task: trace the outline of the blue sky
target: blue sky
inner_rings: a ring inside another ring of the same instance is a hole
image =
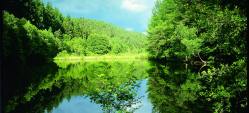
[[[156,0],[43,0],[44,2],[48,2],[52,4],[52,6],[53,6],[57,8],[66,16],[68,15],[72,17],[81,17],[94,19],[103,21],[115,24],[116,25],[126,29],[141,32],[145,32],[147,28],[148,23],[151,16],[152,8],[153,10],[154,2]]]

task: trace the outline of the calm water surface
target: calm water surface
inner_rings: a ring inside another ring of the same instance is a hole
[[[170,65],[166,65],[158,64],[143,60],[139,61],[92,62],[85,62],[59,61],[53,62],[39,66],[26,67],[24,66],[16,66],[16,71],[9,71],[5,73],[4,81],[9,81],[4,83],[4,85],[9,87],[4,89],[4,107],[6,113],[123,113],[127,112],[138,113],[147,113],[158,112],[162,113],[183,112],[191,112],[205,109],[202,102],[195,103],[196,97],[195,93],[198,89],[198,82],[196,79],[197,73],[183,64],[179,65],[174,64]],[[12,68],[14,67],[8,66],[5,68]],[[17,77],[13,77],[12,75],[18,75]]]
[[[84,96],[72,96],[71,99],[63,99],[63,101],[57,107],[53,108],[52,113],[101,113],[103,112],[101,107],[102,106],[93,102],[90,101],[92,100],[88,97]],[[144,80],[142,80],[137,93],[140,97],[143,97],[140,99],[141,103],[139,109],[136,110],[135,113],[151,113],[152,111],[152,106],[147,97],[147,92],[146,94],[147,85],[146,87],[147,81],[145,78]],[[45,112],[47,113],[47,111]]]

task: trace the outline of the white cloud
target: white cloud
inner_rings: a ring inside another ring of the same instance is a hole
[[[146,3],[145,3],[140,0],[123,0],[122,3],[121,8],[125,9],[132,12],[142,12],[147,10],[147,8]]]

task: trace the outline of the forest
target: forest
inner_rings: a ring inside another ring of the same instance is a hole
[[[206,67],[199,71],[200,75],[195,77],[199,79],[197,87],[195,85],[191,88],[198,87],[194,90],[200,90],[194,93],[205,98],[197,101],[207,102],[212,105],[211,111],[205,111],[208,112],[214,112],[218,113],[227,112],[245,112],[247,104],[247,88],[246,90],[247,82],[247,40],[246,42],[247,34],[246,0],[237,1],[237,0],[190,0],[182,1],[184,0],[157,0],[153,11],[153,15],[148,30],[148,51],[151,58],[161,61],[179,61],[188,62],[194,65],[202,65]],[[168,73],[167,68],[163,68],[163,73]],[[177,83],[175,79],[171,79],[173,83]],[[171,83],[163,83],[162,85]],[[184,112],[182,111],[174,111],[177,112]],[[163,110],[167,110],[165,107]]]
[[[18,1],[14,1],[10,0],[5,6],[6,8],[3,12],[3,44],[4,42],[3,49],[3,60],[7,61],[15,59],[19,62],[27,63],[27,62],[48,60],[50,58],[54,58],[56,55],[61,56],[79,55],[86,56],[94,55],[117,54],[134,54],[145,53],[146,38],[144,34],[136,32],[129,31],[108,23],[100,21],[90,19],[65,17],[56,9],[51,6],[51,4],[45,4],[38,0]]]
[[[197,113],[201,112],[210,113],[245,113],[248,109],[247,97],[248,93],[247,88],[247,19],[246,15],[247,9],[245,0],[156,0],[148,26],[147,34],[127,30],[111,23],[87,18],[77,18],[63,15],[60,11],[49,3],[45,3],[40,0],[6,0],[3,5],[3,17],[1,59],[3,66],[3,87],[13,84],[21,78],[27,79],[31,76],[41,76],[31,81],[38,81],[38,84],[30,85],[28,81],[24,83],[18,82],[27,88],[16,97],[10,94],[19,93],[14,91],[10,92],[7,88],[3,88],[3,97],[8,97],[3,102],[3,107],[5,112],[11,112],[16,108],[21,111],[21,107],[16,107],[19,100],[23,104],[37,101],[31,99],[40,97],[37,92],[42,92],[47,95],[54,90],[57,96],[48,98],[56,98],[48,104],[58,104],[63,99],[61,95],[65,94],[69,98],[68,92],[73,92],[73,95],[79,94],[83,94],[93,98],[94,102],[101,104],[105,112],[110,113],[115,111],[111,107],[117,110],[118,113],[122,113],[127,110],[128,103],[118,103],[118,94],[126,94],[127,98],[120,98],[130,101],[136,101],[134,90],[136,86],[135,80],[139,80],[148,77],[148,97],[151,101],[153,108],[153,112],[164,113],[177,113],[181,112],[192,113]],[[148,66],[144,67],[140,65],[130,63],[124,64],[112,63],[108,64],[102,63],[76,64],[74,65],[63,62],[56,62],[60,67],[55,66],[49,63],[57,58],[64,60],[73,56],[80,57],[91,58],[92,56],[99,57],[108,55],[112,57],[117,56],[123,56],[139,58],[144,58],[152,63]],[[33,69],[32,66],[36,66],[40,67],[27,75],[23,74],[19,76],[15,74],[24,73],[27,69],[26,67]],[[52,65],[51,70],[44,67],[47,72],[42,72],[38,70],[45,64]],[[40,113],[45,108],[51,111],[52,107],[48,105],[35,110]],[[197,72],[191,72],[188,66],[198,67]],[[106,99],[109,103],[108,96],[113,99],[112,103],[107,104],[101,100]],[[7,82],[11,77],[16,78],[11,82]],[[104,84],[108,87],[103,88],[98,84]],[[111,91],[115,92],[116,96],[110,95]],[[63,88],[60,92],[55,89]],[[51,72],[52,68],[58,72]],[[44,90],[53,89],[52,91],[42,91]],[[70,82],[75,80],[75,85]],[[44,78],[40,82],[38,78]],[[90,81],[83,84],[82,81]],[[84,75],[82,76],[73,76],[71,75]],[[125,85],[129,82],[131,86]],[[38,105],[34,107],[39,107],[42,105]],[[172,62],[175,66],[171,66]],[[112,80],[109,84],[108,80]],[[179,63],[182,65],[176,66]],[[96,94],[102,94],[102,96]]]

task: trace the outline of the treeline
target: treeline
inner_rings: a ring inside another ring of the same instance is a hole
[[[145,52],[145,47],[146,39],[144,35],[143,34],[129,31],[127,31],[116,26],[106,23],[94,20],[81,18],[65,18],[62,25],[64,30],[64,31],[59,30],[55,32],[56,37],[58,37],[62,40],[63,44],[64,44],[62,49],[66,51],[68,53],[82,55],[103,54],[108,54],[106,53],[112,54],[127,53],[140,53]]]
[[[45,4],[39,0],[4,0],[3,4],[4,8],[3,7],[4,11],[7,11],[12,14],[16,17],[22,19],[20,18],[24,18],[29,21],[39,29],[47,29],[51,28],[53,32],[57,30],[62,29],[62,23],[64,19],[63,15],[60,13],[58,9],[53,8],[51,4]]]
[[[59,39],[55,37],[51,31],[45,29],[43,30],[39,29],[24,18],[20,19],[16,18],[14,15],[7,13],[9,12],[4,12],[3,17],[3,61],[17,63],[25,63],[28,61],[43,60],[54,57],[58,52],[59,44],[58,45]]]
[[[35,61],[43,60],[55,57],[59,52],[63,51],[62,54],[90,55],[102,54],[116,54],[129,52],[134,53],[140,53],[145,51],[145,36],[141,33],[127,31],[123,29],[110,24],[99,21],[81,18],[77,18],[65,17],[56,9],[52,7],[49,3],[45,4],[39,0],[6,0],[4,5],[3,16],[3,61],[12,61],[13,59],[19,62],[20,61],[24,63],[28,61]]]
[[[246,4],[246,0],[239,1],[229,0],[224,1],[222,0],[216,0],[214,1],[210,0],[206,1],[196,0],[187,1],[177,0],[157,0],[155,7],[153,11],[153,15],[150,23],[148,32],[149,34],[149,45],[148,50],[150,53],[151,57],[161,59],[172,59],[177,58],[182,60],[194,58],[195,56],[199,57],[203,60],[225,62],[229,62],[230,64],[234,61],[245,58],[246,54],[246,28],[247,30],[246,23],[247,20],[246,15],[246,6],[243,4]]]

